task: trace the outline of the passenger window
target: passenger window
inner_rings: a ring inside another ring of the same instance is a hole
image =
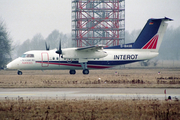
[[[54,56],[53,59],[54,60],[55,60]]]
[[[58,60],[58,57],[55,59]]]

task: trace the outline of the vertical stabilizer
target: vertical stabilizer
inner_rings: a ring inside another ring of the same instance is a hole
[[[173,20],[168,18],[164,17],[166,18],[156,19],[149,19],[141,32],[137,39],[132,47],[132,49],[147,49],[151,51],[158,51],[160,47],[164,34],[167,28],[167,23],[164,22],[167,21],[171,21]]]

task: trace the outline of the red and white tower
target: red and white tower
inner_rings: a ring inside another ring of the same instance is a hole
[[[125,0],[72,0],[72,39],[75,47],[79,47],[97,45],[99,44],[108,46],[112,46],[124,44],[125,40]]]

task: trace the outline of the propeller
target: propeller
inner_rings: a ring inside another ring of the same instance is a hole
[[[59,63],[60,61],[60,55],[62,54],[61,43],[61,38],[60,40],[59,44],[59,48],[56,52],[58,55],[59,53]]]
[[[48,47],[46,42],[45,41],[46,50],[49,51],[50,49],[50,44]]]
[[[59,57],[62,53],[61,44],[61,39],[59,43],[59,48],[56,52],[58,55],[59,53]]]

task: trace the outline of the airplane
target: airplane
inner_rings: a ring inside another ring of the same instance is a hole
[[[160,47],[164,34],[167,28],[168,23],[165,22],[168,21],[172,21],[172,19],[165,17],[163,18],[155,19],[153,18],[149,19],[145,25],[143,29],[133,44],[131,48],[121,47],[119,44],[118,46],[106,47],[102,45],[93,46],[78,48],[69,48],[61,49],[61,41],[59,44],[59,49],[55,49],[49,50],[49,48],[46,43],[46,50],[34,50],[26,52],[20,57],[7,64],[7,69],[16,69],[18,75],[22,75],[22,71],[20,70],[69,70],[69,73],[73,75],[76,74],[76,70],[82,69],[82,73],[86,75],[89,74],[89,69],[102,69],[115,67],[115,66],[127,64],[141,61],[145,61],[151,59],[159,55],[158,51]]]

